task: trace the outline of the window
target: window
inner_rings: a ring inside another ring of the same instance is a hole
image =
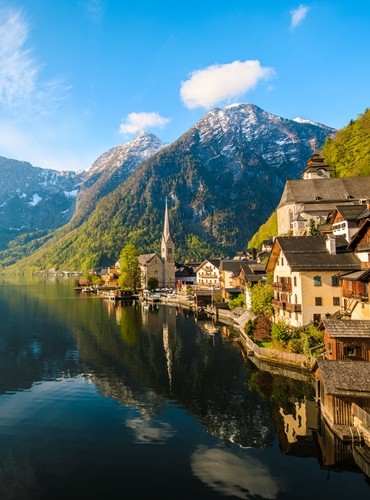
[[[321,276],[314,276],[314,286],[321,286],[322,282],[321,284]]]
[[[350,357],[358,356],[359,348],[360,347],[356,346],[351,347],[347,346],[344,348],[344,352],[345,356]]]
[[[285,258],[281,257],[281,266],[284,266],[284,259]]]
[[[320,323],[321,319],[321,315],[319,314],[314,314],[313,317],[313,321],[315,325],[318,325]]]
[[[340,306],[340,297],[333,297],[333,306]]]
[[[296,276],[293,277],[293,282],[295,288],[297,285],[297,280]]]
[[[331,281],[332,286],[339,286],[339,276],[332,276]]]
[[[315,306],[322,306],[322,297],[315,297]]]

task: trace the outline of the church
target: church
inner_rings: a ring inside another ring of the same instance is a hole
[[[174,241],[171,233],[169,219],[167,201],[166,199],[165,208],[164,226],[161,243],[161,256],[155,253],[146,254],[140,255],[138,259],[141,272],[141,286],[144,290],[147,288],[148,279],[153,277],[157,279],[159,288],[175,288],[175,250]]]

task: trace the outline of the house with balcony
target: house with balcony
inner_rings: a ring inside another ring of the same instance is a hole
[[[220,284],[220,259],[206,259],[195,269],[197,286],[201,287],[210,288],[215,287],[219,288]]]
[[[361,200],[361,203],[357,205],[347,205],[337,206],[328,221],[331,226],[333,235],[338,236],[343,235],[346,239],[349,242],[361,226],[366,218],[370,217],[370,207],[369,200]]]
[[[276,312],[274,322],[282,321],[294,327],[306,326],[313,323],[318,325],[322,320],[340,312],[342,299],[341,275],[360,270],[362,264],[355,253],[348,250],[348,244],[344,237],[321,236],[279,236],[275,238],[271,254],[266,267],[266,273],[273,273],[273,282],[274,294],[273,305]]]
[[[354,252],[360,262],[361,267],[359,271],[345,274],[342,278],[343,296],[342,311],[348,318],[370,320],[370,304],[369,300],[370,284],[370,218],[366,218],[353,236],[348,246],[349,250]]]

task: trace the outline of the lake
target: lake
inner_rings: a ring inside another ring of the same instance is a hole
[[[317,415],[312,383],[293,373],[293,378],[259,369],[247,359],[234,339],[232,327],[196,320],[191,311],[173,306],[156,305],[144,311],[140,303],[116,303],[75,292],[73,279],[13,279],[0,277],[0,500],[142,499],[155,497],[162,500],[199,499],[370,499],[370,481],[356,463],[350,446],[337,441]]]

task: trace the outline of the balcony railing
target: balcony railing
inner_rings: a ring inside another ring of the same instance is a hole
[[[302,310],[301,304],[286,303],[286,305],[285,307],[287,311],[294,312],[301,312]]]
[[[272,299],[272,305],[280,309],[285,309],[286,302],[280,301],[276,299]]]
[[[343,297],[362,301],[363,302],[368,302],[369,299],[368,294],[368,293],[364,291],[365,292],[358,291],[360,292],[351,292],[344,290],[343,291]]]
[[[281,282],[274,282],[273,285],[273,289],[278,291],[287,292],[291,292],[292,288],[292,284],[291,283]]]

